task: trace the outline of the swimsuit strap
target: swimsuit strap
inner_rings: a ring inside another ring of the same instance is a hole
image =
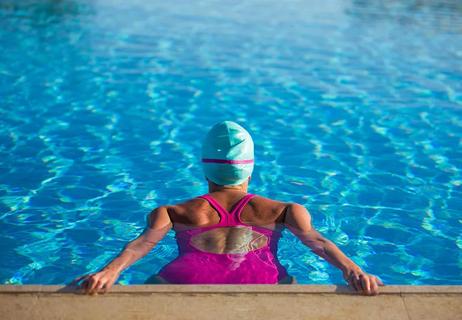
[[[221,218],[219,225],[221,225],[225,223],[228,224],[230,223],[234,225],[240,223],[239,217],[244,207],[255,195],[251,194],[247,194],[236,203],[233,207],[232,211],[230,213],[225,209],[209,194],[204,195],[197,197],[207,200],[212,207],[218,212]]]
[[[204,199],[217,211],[220,216],[220,222],[217,224],[224,224],[227,219],[228,212],[212,197],[208,194],[207,194],[197,197],[200,198]]]
[[[230,215],[237,217],[240,216],[241,212],[242,212],[245,206],[255,195],[251,194],[247,194],[247,195],[240,199],[233,209],[230,213]]]
[[[232,211],[231,214],[231,219],[233,224],[236,225],[241,225],[243,224],[240,218],[240,216],[243,210],[246,205],[255,195],[253,194],[247,194],[246,196],[241,199]]]

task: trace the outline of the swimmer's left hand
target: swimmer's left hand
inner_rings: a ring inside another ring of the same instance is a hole
[[[368,274],[359,269],[351,270],[344,272],[344,278],[352,288],[356,291],[365,295],[377,295],[379,292],[379,286],[384,286],[383,282],[375,275]]]

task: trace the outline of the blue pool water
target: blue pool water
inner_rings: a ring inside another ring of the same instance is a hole
[[[143,230],[146,216],[154,206],[180,201],[207,192],[198,158],[202,139],[211,125],[222,120],[236,120],[250,131],[256,143],[256,165],[249,192],[304,204],[312,213],[314,225],[365,270],[378,275],[388,284],[462,284],[462,6],[460,1],[297,1],[130,1],[100,0],[24,1],[4,0],[0,2],[0,231],[0,284],[62,284],[84,273],[98,270]],[[342,283],[341,273],[313,254],[288,232],[280,242],[279,259],[301,283]],[[122,274],[120,283],[139,284],[178,254],[171,232],[151,253]]]

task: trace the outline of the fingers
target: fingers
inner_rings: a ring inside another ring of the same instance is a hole
[[[366,275],[360,275],[360,283],[363,293],[370,294],[371,294],[371,286],[369,277]]]
[[[94,295],[100,293],[106,293],[112,286],[115,281],[116,281],[117,277],[110,277],[103,275],[93,275],[87,279],[84,285],[84,290],[86,294]]]
[[[374,275],[370,275],[365,273],[358,273],[352,272],[347,279],[348,284],[357,292],[361,293],[365,295],[377,295],[379,292],[379,287],[384,285],[382,281]]]
[[[110,280],[107,284],[106,282],[105,291],[103,292],[105,292],[109,291],[112,287],[116,280],[116,278],[112,279],[111,278],[111,282]]]
[[[95,292],[95,290],[98,285],[99,281],[99,277],[95,275],[90,275],[82,284],[82,289],[83,289],[85,294],[94,294]]]
[[[371,282],[371,290],[372,294],[377,295],[379,291],[378,287],[377,278],[375,277],[374,276]]]
[[[95,277],[93,276],[88,279],[88,283],[85,290],[87,294],[93,294],[94,290],[98,283],[98,279]]]
[[[91,290],[90,294],[93,294],[102,293],[103,289],[102,291],[104,284],[105,286],[105,282],[101,280],[98,280],[96,283],[96,284],[93,290]]]
[[[102,289],[100,291],[101,294],[106,294],[110,288],[107,283],[106,283]]]
[[[377,295],[379,292],[379,285],[383,286],[383,282],[375,276],[371,275],[365,275],[363,280],[364,286],[364,294],[371,295]]]
[[[348,282],[351,287],[356,291],[360,291],[359,278],[357,275],[353,274],[352,273],[348,279]]]
[[[110,290],[117,279],[118,278],[112,278],[106,282],[102,291],[103,294],[109,291]]]
[[[93,295],[99,293],[106,293],[112,286],[116,281],[119,275],[119,272],[109,272],[104,271],[95,273],[91,274],[88,274],[74,279],[71,283],[77,283],[82,280],[82,283],[78,286],[85,294],[89,294]]]

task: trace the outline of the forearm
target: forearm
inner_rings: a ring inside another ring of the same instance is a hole
[[[117,257],[105,266],[102,270],[110,270],[120,273],[138,260],[147,255],[166,234],[171,229],[172,225],[166,207],[159,207],[152,211],[147,217],[147,225],[142,234],[137,238],[127,244]]]
[[[333,265],[338,268],[344,273],[345,273],[351,270],[361,270],[361,268],[357,265],[350,259],[331,241],[326,239],[318,240],[315,244],[311,244],[310,246],[313,252],[317,254]]]
[[[135,240],[126,245],[119,255],[104,267],[103,270],[112,270],[120,273],[124,270],[143,257],[152,250],[151,246],[141,243],[140,243]]]

